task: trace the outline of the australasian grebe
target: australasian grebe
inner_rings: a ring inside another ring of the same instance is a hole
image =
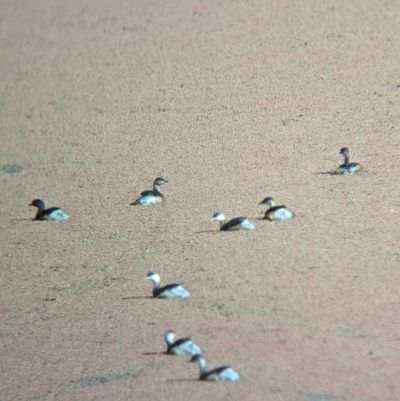
[[[195,362],[199,365],[200,371],[200,377],[199,375],[200,380],[215,381],[236,381],[240,379],[240,375],[228,366],[223,366],[215,368],[207,372],[207,365],[205,359],[199,354],[192,356],[191,362]]]
[[[154,285],[153,288],[153,297],[158,298],[186,298],[190,296],[190,293],[186,290],[179,284],[175,283],[160,287],[160,279],[159,275],[153,272],[149,272],[147,276],[143,279],[148,280],[152,280]]]
[[[162,177],[157,177],[154,182],[153,185],[153,190],[147,190],[142,192],[140,197],[130,205],[144,205],[142,206],[153,205],[158,203],[162,203],[164,201],[164,197],[160,191],[160,186],[168,182],[167,180],[166,180]]]
[[[357,173],[362,170],[362,166],[358,163],[350,162],[350,153],[349,149],[346,147],[340,150],[339,154],[343,155],[344,157],[344,164],[343,164],[337,168],[337,169],[333,174],[349,175]]]
[[[210,221],[219,221],[220,223],[220,230],[224,231],[245,230],[254,230],[255,228],[254,224],[253,223],[249,221],[247,217],[240,217],[234,218],[227,222],[225,217],[223,213],[218,212],[213,215],[213,217]]]
[[[54,207],[46,209],[44,201],[40,199],[34,199],[29,205],[29,206],[33,206],[38,208],[38,210],[34,220],[51,220],[58,221],[67,220],[69,216],[65,214],[60,208],[56,207]]]
[[[263,201],[258,204],[261,205],[265,205],[269,206],[269,208],[265,213],[264,219],[267,219],[271,221],[276,220],[283,220],[292,219],[294,215],[291,211],[287,209],[285,205],[281,205],[277,206],[275,201],[274,198],[270,197],[266,197]]]
[[[188,354],[192,355],[201,354],[202,352],[201,348],[197,345],[191,341],[190,337],[185,337],[174,341],[175,336],[176,337],[175,333],[171,330],[167,330],[164,334],[164,338],[167,344],[167,354],[180,355]]]

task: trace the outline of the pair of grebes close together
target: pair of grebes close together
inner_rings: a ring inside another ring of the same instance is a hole
[[[174,341],[175,335],[171,330],[167,330],[164,334],[164,337],[167,344],[167,354],[178,355],[183,355],[188,354],[192,355],[191,362],[196,362],[199,366],[200,371],[199,380],[215,381],[234,381],[239,380],[240,376],[233,369],[228,366],[221,366],[207,371],[207,365],[202,353],[201,348],[192,342],[189,336]],[[147,276],[143,279],[153,281],[153,297],[162,299],[173,298],[186,298],[190,297],[190,293],[179,284],[175,283],[169,284],[161,287],[159,275],[153,272],[149,272]]]
[[[178,355],[188,354],[192,355],[191,361],[198,363],[200,370],[199,379],[213,381],[236,381],[241,377],[233,369],[228,366],[222,366],[211,370],[207,370],[206,362],[202,355],[202,351],[200,347],[193,343],[189,337],[185,337],[174,341],[175,335],[171,330],[167,330],[164,335],[165,340],[167,344],[167,354]],[[189,292],[180,285],[175,283],[166,285],[162,287],[159,275],[150,271],[145,279],[153,281],[153,297],[158,298],[186,298],[190,297]],[[137,200],[132,203],[132,205],[148,206],[164,202],[163,194],[160,191],[160,187],[168,181],[161,177],[157,177],[153,184],[153,190],[147,190],[142,192]],[[245,217],[239,217],[226,221],[224,214],[218,212],[213,215],[211,220],[220,222],[220,231],[249,230],[255,230],[255,225]],[[276,205],[275,200],[271,197],[266,197],[259,205],[265,205],[269,207],[265,213],[264,218],[270,221],[292,219],[294,214],[283,205]],[[67,220],[68,216],[58,207],[54,207],[46,209],[44,201],[36,199],[29,205],[36,207],[38,210],[34,220],[51,220],[58,221]],[[337,168],[332,174],[338,175],[349,175],[357,173],[363,169],[358,163],[350,162],[350,153],[348,148],[342,148],[339,153],[344,156],[344,163]]]

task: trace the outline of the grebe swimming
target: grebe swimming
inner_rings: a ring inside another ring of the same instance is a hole
[[[343,164],[337,168],[337,169],[333,174],[349,175],[357,173],[362,170],[362,166],[358,163],[350,162],[350,153],[349,149],[346,147],[340,150],[339,154],[343,155],[344,157],[344,164]]]
[[[220,223],[220,230],[223,231],[246,230],[254,230],[255,228],[254,224],[253,223],[249,221],[247,217],[240,217],[234,218],[227,222],[225,217],[223,213],[218,212],[213,215],[211,221],[219,221]]]
[[[33,206],[38,208],[38,210],[34,220],[49,220],[58,221],[67,220],[69,216],[65,214],[60,208],[56,207],[54,207],[46,209],[44,201],[40,199],[34,199],[29,205],[29,206]]]
[[[192,355],[201,354],[202,352],[201,348],[197,345],[191,341],[190,337],[184,337],[174,341],[175,337],[176,337],[175,333],[171,330],[167,330],[164,334],[164,338],[167,344],[167,354],[180,355],[188,354]]]
[[[270,197],[266,197],[263,201],[258,204],[261,205],[265,205],[269,206],[269,208],[265,213],[264,219],[267,219],[271,221],[276,220],[283,220],[292,219],[294,215],[291,211],[287,209],[285,205],[281,205],[277,206],[275,201],[274,198]]]
[[[160,279],[159,275],[153,272],[149,272],[147,276],[143,279],[148,280],[152,280],[154,285],[153,288],[153,297],[158,298],[188,298],[191,294],[186,290],[179,284],[174,283],[166,285],[167,286],[160,287]]]
[[[192,356],[191,362],[195,362],[199,365],[200,371],[199,380],[216,381],[236,381],[240,379],[240,375],[228,366],[223,366],[215,368],[207,372],[207,365],[205,359],[199,354]]]
[[[147,190],[142,192],[140,197],[130,205],[144,205],[142,206],[153,205],[158,203],[162,203],[164,201],[164,197],[160,191],[160,186],[168,182],[167,180],[166,180],[162,177],[157,177],[154,182],[153,185],[153,190]]]

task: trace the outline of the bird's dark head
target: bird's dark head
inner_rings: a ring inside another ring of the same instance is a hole
[[[216,214],[215,212],[211,220],[212,221],[224,221],[225,219],[225,218],[224,214],[220,212],[216,212]]]
[[[154,182],[154,185],[160,186],[166,183],[167,183],[169,182],[162,177],[157,177]]]
[[[263,201],[258,204],[261,205],[266,205],[271,207],[275,205],[276,203],[274,199],[275,198],[269,197],[265,197]]]
[[[159,277],[157,273],[153,272],[149,272],[145,278],[143,279],[148,279],[153,280],[158,278],[159,280]]]
[[[45,209],[45,203],[40,199],[36,199],[32,201],[29,205],[29,206],[33,206],[38,208],[41,209]]]

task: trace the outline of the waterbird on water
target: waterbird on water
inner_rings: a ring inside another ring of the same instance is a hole
[[[362,166],[358,163],[350,162],[350,153],[349,148],[345,147],[340,150],[339,154],[340,154],[344,156],[344,163],[338,167],[334,173],[331,174],[349,175],[357,173],[362,170]]]
[[[225,217],[223,213],[218,212],[213,215],[211,221],[219,221],[220,223],[220,230],[223,231],[246,230],[254,230],[255,228],[254,224],[253,223],[249,221],[247,217],[240,217],[234,218],[227,222]]]
[[[171,330],[167,330],[164,334],[164,338],[167,344],[167,354],[180,355],[190,354],[191,355],[201,354],[202,352],[201,348],[197,345],[191,341],[190,337],[184,337],[174,341],[175,337],[176,337],[175,333]]]
[[[228,366],[221,366],[208,371],[206,362],[204,358],[199,354],[192,356],[191,362],[195,362],[199,365],[200,371],[199,380],[216,381],[236,381],[240,379],[240,375]]]
[[[140,205],[145,206],[152,205],[164,202],[164,198],[162,193],[160,191],[160,186],[168,182],[167,180],[166,180],[162,177],[157,177],[154,182],[153,185],[153,190],[147,190],[142,192],[140,197],[130,205]]]
[[[266,197],[263,201],[258,204],[261,205],[265,205],[269,206],[269,209],[265,212],[264,219],[267,219],[271,221],[276,220],[283,220],[292,219],[294,215],[294,213],[287,209],[285,205],[276,205],[276,201],[271,197]]]
[[[59,221],[66,220],[68,219],[68,215],[63,212],[60,208],[56,207],[54,207],[46,209],[45,202],[40,199],[34,199],[29,205],[29,206],[33,206],[38,208],[38,210],[34,220],[48,220]]]
[[[149,272],[147,276],[143,279],[153,281],[153,297],[158,298],[186,298],[190,297],[190,293],[186,290],[179,284],[174,283],[166,285],[162,287],[160,285],[160,276],[153,272]]]

